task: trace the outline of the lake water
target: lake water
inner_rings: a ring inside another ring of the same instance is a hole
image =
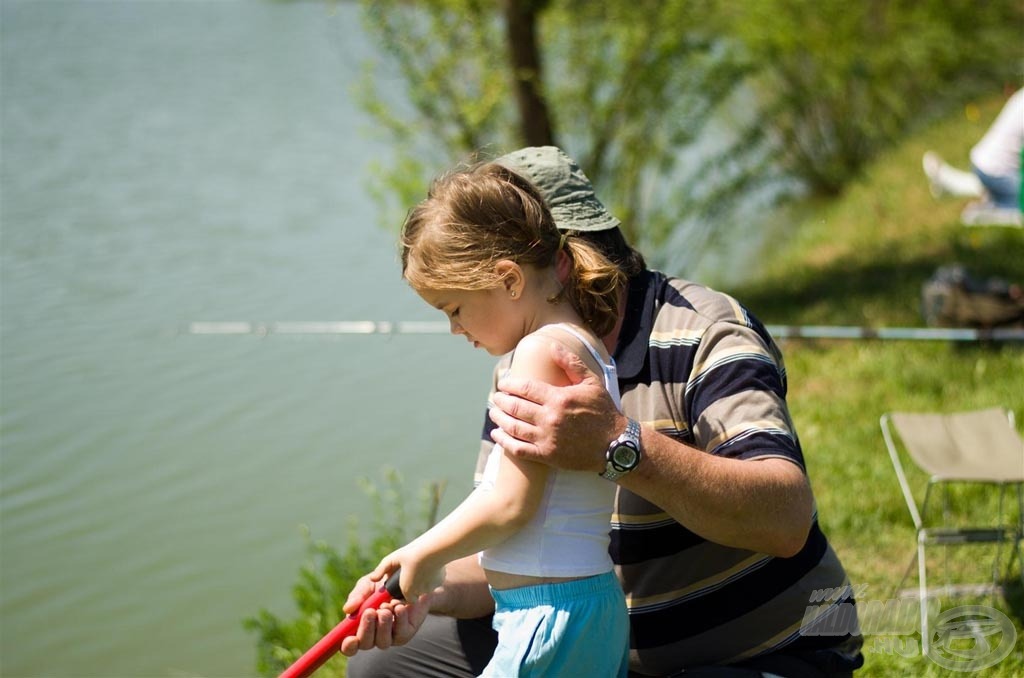
[[[492,360],[451,336],[197,336],[181,331],[194,321],[439,320],[400,280],[392,233],[383,229],[366,187],[370,160],[388,152],[349,95],[364,59],[373,54],[352,3],[286,3],[252,0],[78,2],[2,0],[2,13],[2,231],[2,361],[0,365],[0,673],[4,676],[253,676],[255,639],[240,624],[261,607],[289,615],[291,586],[305,555],[300,525],[309,525],[314,537],[344,544],[350,516],[369,518],[359,476],[380,480],[382,467],[399,467],[410,488],[448,478],[447,506],[462,496],[470,479]]]

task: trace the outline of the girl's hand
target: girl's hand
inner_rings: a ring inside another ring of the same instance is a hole
[[[432,593],[442,585],[444,577],[444,567],[433,565],[417,554],[411,544],[387,555],[367,577],[375,581],[383,580],[401,566],[400,587],[405,599],[412,602],[417,601],[422,596]]]
[[[383,649],[407,643],[416,633],[430,611],[429,593],[442,584],[443,568],[428,568],[407,546],[386,556],[373,571],[359,579],[345,602],[343,609],[346,614],[354,614],[366,599],[383,586],[384,582],[397,568],[401,566],[400,585],[405,600],[395,600],[382,604],[378,609],[365,611],[362,615],[356,634],[342,641],[341,652],[347,656],[354,656],[359,650]]]

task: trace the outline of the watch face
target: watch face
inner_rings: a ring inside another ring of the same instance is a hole
[[[619,444],[613,451],[611,460],[613,464],[617,469],[622,471],[630,469],[637,463],[638,456],[637,451],[632,445],[626,444]]]

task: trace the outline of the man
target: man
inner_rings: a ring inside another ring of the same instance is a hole
[[[573,470],[592,471],[619,485],[611,532],[611,553],[630,608],[632,675],[670,676],[685,671],[687,676],[846,676],[862,664],[853,600],[840,594],[820,604],[821,591],[850,591],[843,568],[820,530],[800,447],[786,404],[786,377],[781,354],[763,326],[731,297],[647,269],[641,256],[624,242],[616,219],[606,211],[578,165],[556,147],[524,148],[496,160],[531,180],[540,190],[559,228],[592,240],[631,277],[618,324],[604,340],[617,365],[624,415],[615,408],[600,381],[576,359],[554,345],[551,352],[574,384],[568,388],[508,378],[498,381],[481,457],[495,441],[511,454]],[[495,644],[489,618],[494,606],[475,558],[449,564],[443,588],[413,604],[363,615],[358,636],[345,642],[349,676],[469,676],[479,674]],[[364,577],[350,596],[345,610],[352,611],[373,587]]]

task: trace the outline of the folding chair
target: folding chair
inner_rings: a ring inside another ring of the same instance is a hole
[[[947,414],[893,412],[884,414],[880,420],[883,436],[917,533],[917,549],[915,557],[918,563],[922,649],[927,654],[930,639],[927,610],[926,546],[938,544],[998,543],[993,569],[993,585],[997,584],[999,559],[1005,542],[1012,541],[1012,548],[1006,571],[1008,575],[1015,556],[1021,559],[1021,578],[1024,583],[1024,555],[1020,552],[1024,521],[1024,442],[1016,430],[1012,411],[996,408]],[[947,490],[950,483],[984,483],[999,486],[999,516],[994,524],[974,527],[929,526],[927,508],[933,487],[943,485]],[[925,496],[919,511],[899,457],[894,430],[912,461],[929,475]],[[1004,500],[1009,486],[1016,486],[1017,515],[1015,524],[1004,523]],[[913,560],[904,575],[904,581],[913,564]]]

